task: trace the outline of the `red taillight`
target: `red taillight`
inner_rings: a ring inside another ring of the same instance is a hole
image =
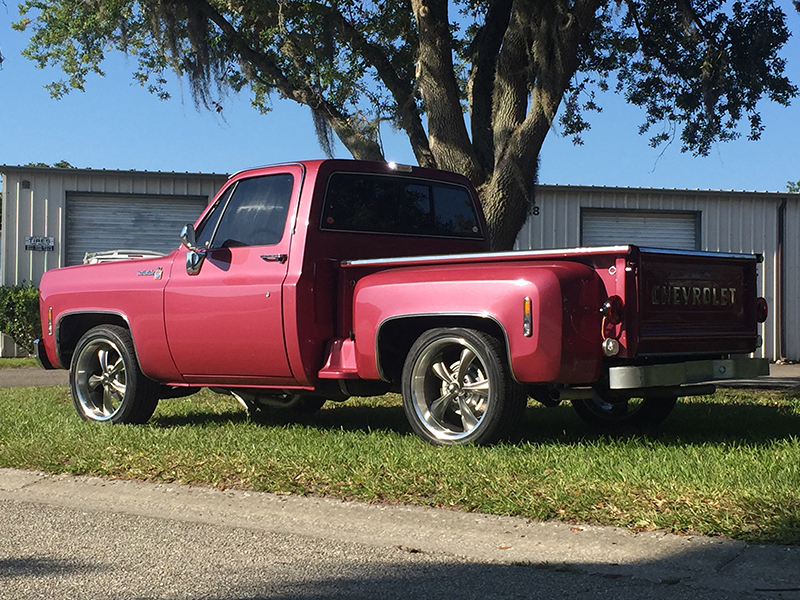
[[[758,297],[756,303],[756,317],[758,322],[762,323],[766,321],[768,316],[768,305],[766,299],[762,297]]]
[[[616,325],[622,322],[624,315],[624,305],[622,299],[618,296],[615,295],[608,298],[601,308],[600,311],[608,324]]]

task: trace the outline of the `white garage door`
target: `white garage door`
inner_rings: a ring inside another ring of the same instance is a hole
[[[647,211],[607,209],[583,209],[581,213],[581,245],[586,246],[598,246],[630,244],[646,247],[686,250],[699,250],[699,212]]]
[[[66,207],[66,265],[82,264],[84,253],[118,249],[153,250],[167,254],[179,246],[181,229],[187,223],[194,222],[207,204],[209,198],[192,196],[106,195],[68,195]]]

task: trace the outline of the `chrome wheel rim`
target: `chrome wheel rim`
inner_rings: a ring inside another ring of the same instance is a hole
[[[76,399],[83,414],[91,420],[100,421],[110,420],[120,411],[127,387],[126,368],[121,354],[115,343],[107,338],[93,340],[82,348],[76,361],[73,375]]]
[[[462,337],[445,337],[433,342],[425,348],[413,365],[411,387],[412,404],[420,422],[431,435],[437,439],[447,441],[461,440],[469,436],[478,428],[485,417],[490,400],[491,384],[479,352]]]

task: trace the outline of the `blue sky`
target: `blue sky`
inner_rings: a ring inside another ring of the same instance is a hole
[[[0,4],[0,48],[6,59],[0,71],[0,164],[53,163],[63,159],[75,166],[108,169],[230,173],[243,168],[284,161],[322,157],[308,109],[287,101],[276,101],[273,113],[263,116],[251,108],[247,96],[232,96],[225,106],[224,117],[196,109],[187,86],[175,81],[171,83],[173,98],[163,102],[136,84],[131,76],[136,64],[117,54],[105,66],[107,77],[90,79],[85,93],[75,92],[56,102],[42,86],[59,77],[57,70],[41,70],[19,53],[27,45],[27,35],[11,30],[10,23],[18,19],[16,3]],[[800,138],[800,97],[788,108],[764,102],[761,108],[766,130],[758,143],[743,139],[714,146],[710,157],[696,158],[679,152],[678,143],[664,149],[650,149],[645,138],[636,134],[643,114],[610,93],[600,97],[603,113],[591,116],[592,130],[584,136],[585,145],[578,147],[559,135],[556,127],[549,135],[541,154],[540,183],[635,187],[783,191],[788,180],[800,181],[800,160],[795,152]],[[788,0],[781,0],[793,37],[783,52],[791,80],[800,86],[800,17]],[[387,129],[382,137],[388,160],[415,163],[406,138]],[[340,144],[336,156],[349,157]]]

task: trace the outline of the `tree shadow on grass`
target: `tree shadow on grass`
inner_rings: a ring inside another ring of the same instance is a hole
[[[701,443],[736,443],[750,445],[763,445],[779,440],[797,439],[800,435],[800,416],[791,407],[793,394],[785,394],[769,405],[743,401],[736,403],[722,403],[717,400],[700,398],[689,401],[681,400],[663,424],[645,430],[627,429],[610,432],[596,429],[581,420],[567,401],[554,408],[545,408],[533,403],[526,411],[520,432],[513,442],[540,444],[545,443],[570,444],[609,439],[657,439],[661,444],[682,445]],[[382,432],[413,436],[399,401],[395,404],[377,406],[328,403],[322,410],[310,415],[298,415],[279,409],[264,409],[248,415],[233,402],[230,409],[205,412],[195,409],[188,413],[154,416],[152,425],[165,428],[184,426],[220,426],[240,422],[250,422],[267,427],[305,426],[319,430],[341,431]]]
[[[733,443],[759,446],[781,440],[797,439],[800,435],[800,415],[793,413],[788,406],[768,406],[756,404],[722,404],[712,400],[679,401],[669,417],[660,425],[643,429],[627,428],[614,431],[601,431],[582,421],[568,403],[552,409],[528,409],[522,430],[521,441],[532,443],[571,443],[596,439],[657,439],[662,445],[680,445],[714,443]]]
[[[404,434],[412,431],[406,420],[402,406],[358,406],[338,405],[332,406],[330,402],[325,408],[313,414],[307,415],[299,415],[286,410],[266,408],[249,414],[233,405],[230,410],[222,412],[206,412],[194,411],[190,413],[163,415],[156,414],[151,420],[152,425],[164,428],[186,426],[212,426],[248,422],[267,427],[281,427],[293,425],[302,425],[322,430],[365,431],[380,431]]]

